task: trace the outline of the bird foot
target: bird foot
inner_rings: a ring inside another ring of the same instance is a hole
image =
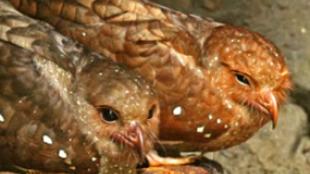
[[[209,159],[201,156],[179,157],[180,158],[163,157],[159,156],[156,151],[152,151],[152,152],[147,154],[148,166],[148,167],[144,166],[144,168],[142,168],[138,169],[138,174],[193,174],[222,174],[225,172],[224,171],[221,165],[215,161]]]
[[[148,153],[146,157],[149,165],[150,167],[165,166],[174,166],[190,164],[195,162],[195,161],[199,158],[195,156],[183,157],[175,157],[177,158],[169,157],[162,157],[157,154],[157,152],[153,151],[149,153]]]

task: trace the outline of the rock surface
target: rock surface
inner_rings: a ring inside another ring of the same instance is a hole
[[[271,125],[268,125],[264,128],[255,136],[245,143],[227,150],[224,150],[213,154],[214,159],[222,164],[228,174],[308,174],[310,170],[310,148],[310,142],[309,138],[305,136],[307,125],[307,116],[301,107],[293,104],[287,104],[281,111],[281,119],[279,123],[279,127],[275,130],[271,130]]]
[[[211,17],[218,21],[247,27],[262,34],[275,43],[285,55],[292,74],[295,87],[292,93],[290,102],[282,108],[280,116],[280,122],[277,130],[271,130],[271,125],[268,125],[246,143],[220,152],[209,154],[215,160],[222,164],[226,174],[309,174],[310,168],[310,138],[309,134],[310,96],[310,22],[309,18],[310,14],[310,1],[306,0],[298,0],[294,1],[288,0],[240,0],[236,1],[226,0],[192,0],[184,1],[172,0],[168,1],[164,0],[155,0],[155,1],[170,7],[202,16]]]

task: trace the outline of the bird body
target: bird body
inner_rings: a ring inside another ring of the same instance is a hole
[[[113,173],[122,174],[135,173],[137,164],[143,160],[144,156],[152,147],[153,141],[157,133],[159,111],[157,97],[148,84],[134,72],[86,49],[57,33],[49,26],[26,17],[17,12],[6,1],[0,1],[0,8],[0,148],[0,167],[12,165],[27,169],[39,170],[44,173],[52,172],[71,173]]]
[[[273,44],[257,33],[238,27],[222,24],[212,20],[186,14],[163,7],[145,0],[78,0],[72,1],[56,0],[10,0],[15,7],[28,15],[47,21],[62,33],[78,41],[91,49],[127,66],[138,72],[146,79],[150,81],[160,96],[161,107],[160,140],[166,147],[186,151],[200,150],[205,151],[212,151],[230,147],[245,141],[270,120],[276,125],[279,105],[285,100],[286,91],[290,89],[291,85],[290,76],[282,55]]]

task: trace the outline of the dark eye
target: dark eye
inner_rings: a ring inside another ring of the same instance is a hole
[[[250,84],[250,82],[248,78],[244,75],[243,74],[237,73],[235,76],[236,80],[242,85],[249,86]]]
[[[153,117],[156,111],[156,105],[153,105],[149,111],[148,115],[148,119],[154,118]]]
[[[99,108],[99,113],[100,111],[101,116],[104,120],[108,122],[112,122],[118,120],[119,118],[119,113],[112,108],[104,106],[104,107]]]

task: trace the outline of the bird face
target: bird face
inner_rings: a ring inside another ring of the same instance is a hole
[[[106,139],[102,149],[109,150],[105,153],[111,154],[111,159],[118,160],[120,156],[128,155],[128,160],[124,160],[124,162],[133,161],[142,161],[145,155],[152,147],[153,142],[158,132],[159,112],[159,104],[156,96],[152,91],[149,85],[141,78],[134,75],[128,71],[124,71],[124,68],[117,67],[106,62],[95,62],[90,66],[85,68],[80,80],[81,84],[86,84],[80,90],[95,109],[94,120],[97,124],[98,128],[96,134],[103,139]]]
[[[137,164],[152,147],[154,139],[157,134],[158,118],[159,111],[157,97],[143,80],[132,73],[123,69],[108,61],[97,60],[85,66],[74,75],[64,70],[54,63],[26,50],[5,42],[0,41],[1,61],[1,67],[5,70],[12,69],[16,71],[3,71],[0,82],[4,84],[6,79],[10,79],[10,83],[1,89],[11,89],[4,93],[0,93],[1,115],[0,131],[3,132],[0,155],[9,157],[0,160],[23,167],[55,172],[69,171],[79,173],[121,173],[135,170]]]
[[[291,82],[287,67],[284,62],[284,59],[277,49],[262,37],[256,33],[250,32],[244,29],[233,27],[225,26],[217,29],[211,36],[207,42],[207,52],[208,58],[204,60],[204,65],[207,66],[210,74],[214,74],[210,80],[210,85],[215,87],[211,89],[218,89],[218,95],[224,98],[224,99],[242,107],[250,116],[257,115],[263,115],[264,120],[268,120],[271,119],[275,128],[278,118],[278,107],[285,99],[287,91],[291,88]]]

